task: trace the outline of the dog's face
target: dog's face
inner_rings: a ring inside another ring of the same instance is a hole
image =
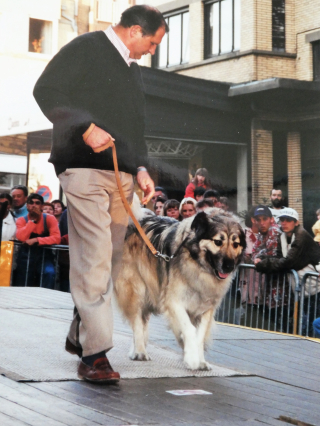
[[[186,245],[193,259],[197,260],[208,273],[213,273],[218,279],[223,280],[226,278],[234,271],[241,260],[243,251],[246,245],[245,239],[245,235],[241,227],[230,215],[226,214],[215,215],[211,217],[204,212],[200,212],[195,217],[190,228],[195,231],[195,237],[190,241]]]

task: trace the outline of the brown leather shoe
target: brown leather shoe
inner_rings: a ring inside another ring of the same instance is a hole
[[[111,366],[106,356],[95,361],[93,367],[86,365],[82,360],[80,363],[78,369],[78,373],[79,377],[90,382],[97,383],[105,383],[110,384],[118,382],[120,379],[120,374],[114,371]]]
[[[66,339],[65,350],[71,354],[76,355],[80,358],[82,357],[82,348],[74,345],[67,337]]]

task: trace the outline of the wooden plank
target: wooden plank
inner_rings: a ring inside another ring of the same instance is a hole
[[[23,422],[27,421],[29,425],[36,426],[64,426],[67,424],[54,420],[47,416],[42,415],[36,412],[31,409],[26,408],[16,403],[14,403],[0,396],[0,409],[1,413],[8,416],[18,420],[18,421]]]
[[[114,418],[77,404],[71,404],[63,399],[60,395],[53,396],[46,392],[41,390],[39,390],[32,386],[32,383],[18,383],[5,377],[0,376],[0,383],[1,383],[13,389],[18,390],[24,394],[28,395],[30,397],[43,402],[48,406],[57,408],[71,413],[88,420],[97,422],[99,424],[106,424],[111,421],[114,425],[123,423],[122,420],[118,420]]]
[[[19,420],[10,416],[5,415],[0,412],[0,425],[3,426],[27,426],[31,424],[29,423],[23,422]]]
[[[71,413],[56,407],[53,411],[51,406],[46,403],[46,402],[39,399],[36,399],[16,389],[7,386],[0,382],[0,394],[2,399],[4,399],[8,402],[14,403],[20,406],[46,417],[50,418],[58,424],[59,423],[66,425],[73,426],[76,424],[80,426],[95,426],[100,423],[94,421],[88,422],[88,420],[82,418],[77,415]]]

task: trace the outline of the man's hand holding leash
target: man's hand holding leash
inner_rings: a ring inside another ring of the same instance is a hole
[[[83,135],[83,139],[86,144],[92,148],[95,153],[101,152],[109,148],[113,148],[114,146],[115,139],[108,133],[94,124],[93,122],[87,130]],[[137,182],[140,188],[144,192],[144,196],[141,202],[145,206],[151,199],[154,194],[154,183],[145,167],[138,167],[137,172]]]

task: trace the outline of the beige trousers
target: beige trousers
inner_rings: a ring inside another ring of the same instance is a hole
[[[68,202],[68,225],[70,260],[70,289],[76,310],[69,332],[68,337],[72,343],[83,348],[83,356],[88,356],[112,348],[113,319],[111,301],[113,286],[120,269],[124,241],[128,220],[128,216],[123,205],[117,185],[114,172],[94,169],[68,169],[59,175],[60,182]],[[132,202],[134,184],[132,175],[120,171],[121,180],[124,192],[129,203]]]

